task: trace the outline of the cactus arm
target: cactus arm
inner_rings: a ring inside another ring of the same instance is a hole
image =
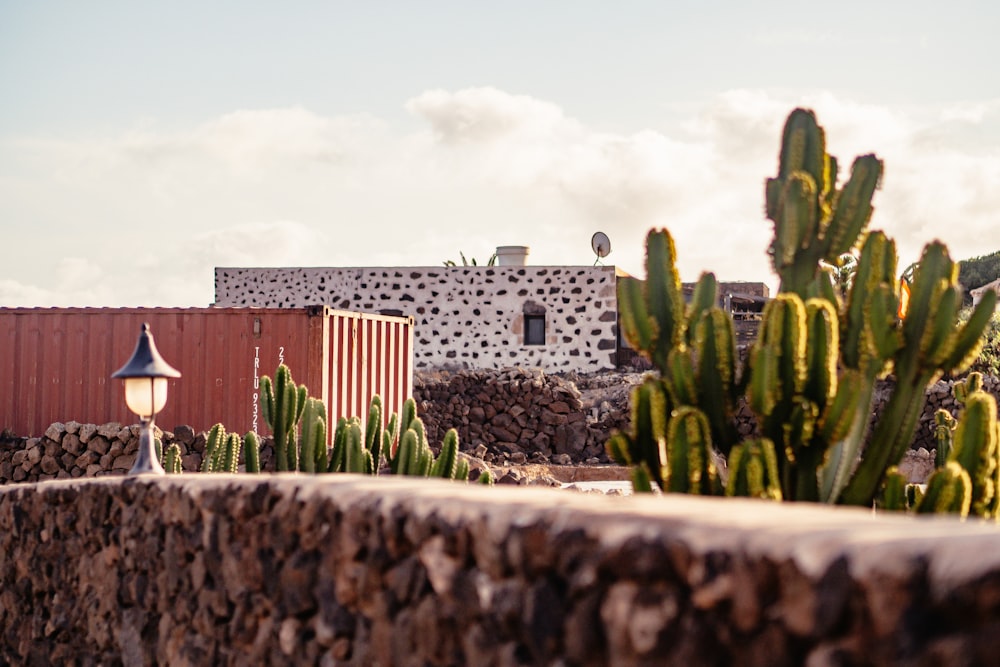
[[[214,466],[218,450],[222,447],[226,434],[225,427],[220,423],[216,423],[210,430],[206,442],[201,469],[202,473],[213,472],[217,469]]]
[[[633,349],[648,357],[651,355],[653,343],[658,334],[658,326],[646,309],[645,294],[641,280],[630,277],[624,277],[619,280],[618,287],[619,318],[623,337]]]
[[[274,396],[272,382],[270,377],[265,375],[261,378],[259,399],[262,414],[265,422],[272,431],[274,430]]]
[[[968,515],[971,499],[971,483],[968,473],[956,462],[952,461],[935,471],[928,480],[926,491],[914,510],[919,514],[934,513],[954,513],[964,518]]]
[[[417,451],[418,445],[418,440],[416,432],[409,428],[401,437],[397,457],[394,461],[396,465],[391,472],[401,475],[415,474],[410,470],[415,470],[419,454]]]
[[[847,483],[857,461],[869,424],[875,384],[874,373],[863,373],[859,371],[847,371],[838,386],[838,392],[831,405],[824,414],[820,427],[825,441],[832,443],[828,450],[826,462],[819,470],[819,487],[820,501],[828,503],[836,502]]]
[[[684,302],[679,275],[676,265],[676,252],[673,239],[666,230],[651,230],[647,237],[647,252],[646,259],[647,279],[645,283],[646,302],[650,308],[650,314],[656,323],[657,333],[651,353],[652,362],[659,368],[663,368],[669,351],[682,342],[684,307]]]
[[[883,163],[873,155],[865,155],[855,159],[849,180],[837,198],[837,205],[831,221],[826,258],[832,259],[851,250],[856,240],[861,236],[871,217],[873,210],[871,202],[875,191],[879,186],[883,170]]]
[[[896,467],[892,467],[886,472],[883,495],[882,509],[889,511],[906,511],[908,503],[906,488],[907,484],[906,477],[900,473]]]
[[[710,428],[705,415],[697,409],[689,406],[685,406],[677,409],[671,417],[668,427],[667,448],[668,471],[664,487],[664,491],[706,495],[712,495],[720,491],[717,472],[711,455],[712,445]]]
[[[367,452],[363,446],[363,440],[360,427],[357,423],[351,422],[346,429],[345,440],[345,472],[352,473],[364,473],[366,466],[364,456]]]
[[[259,444],[259,439],[256,433],[250,431],[244,437],[245,467],[247,473],[260,473]]]
[[[653,493],[654,489],[654,485],[648,468],[644,462],[631,468],[631,480],[634,493]]]
[[[239,459],[242,446],[242,439],[237,433],[229,433],[226,439],[224,458],[222,464],[222,471],[233,473],[238,472]]]
[[[457,431],[453,428],[447,431],[442,444],[441,451],[431,467],[430,476],[448,479],[455,479],[456,467],[459,440]]]
[[[469,463],[467,459],[459,458],[456,464],[454,479],[458,481],[463,481],[468,482],[470,471]]]
[[[177,443],[173,443],[165,450],[164,457],[164,469],[167,474],[182,474],[182,460],[181,449]]]
[[[932,377],[930,373],[906,380],[901,378],[875,428],[869,445],[865,450],[854,474],[845,486],[837,502],[850,505],[870,506],[885,471],[891,466],[898,464],[911,441],[926,400],[925,389]]]
[[[381,399],[376,393],[371,400],[366,427],[365,440],[365,446],[371,453],[374,460],[377,461],[383,448],[382,427],[382,406]]]
[[[705,271],[700,277],[695,287],[691,300],[686,309],[687,335],[686,343],[690,346],[694,346],[696,335],[695,324],[699,322],[704,313],[715,307],[718,293],[718,285],[714,274]]]
[[[971,484],[970,513],[979,517],[993,518],[990,509],[997,491],[994,482],[997,465],[997,405],[993,396],[979,390],[968,395],[965,408],[954,432],[954,447],[950,459],[960,464],[968,474]]]
[[[733,417],[736,401],[736,384],[735,371],[737,363],[734,327],[731,317],[720,309],[713,307],[703,313],[695,328],[695,344],[698,351],[697,404],[708,420],[714,445],[725,456],[739,439]]]
[[[342,472],[346,471],[346,452],[349,423],[345,417],[340,417],[337,422],[334,433],[333,448],[330,455],[328,471],[333,472]]]

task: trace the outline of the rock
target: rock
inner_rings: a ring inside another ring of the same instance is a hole
[[[115,439],[122,428],[121,424],[117,422],[109,422],[98,427],[97,433],[109,441]]]
[[[54,442],[59,443],[66,432],[65,423],[57,422],[52,424],[45,430],[45,437]]]
[[[109,441],[104,436],[98,435],[97,436],[91,437],[87,443],[88,449],[100,455],[107,454],[111,446]]]
[[[191,427],[186,425],[180,425],[175,427],[173,434],[174,436],[174,441],[184,445],[191,446],[194,442],[196,435]]]
[[[83,444],[76,433],[67,432],[62,441],[62,447],[67,452],[74,455],[79,454],[83,447]]]
[[[89,443],[90,439],[97,433],[97,426],[93,424],[84,424],[80,426],[78,434],[81,442],[85,444]]]

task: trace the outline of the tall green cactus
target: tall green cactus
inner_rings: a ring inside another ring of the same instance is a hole
[[[273,433],[276,465],[277,471],[293,471],[297,469],[298,461],[295,432],[303,411],[308,393],[305,386],[297,386],[294,382],[289,368],[282,364],[276,369],[274,382],[266,375],[261,378],[260,398],[262,415]]]
[[[738,368],[729,318],[715,305],[715,282],[710,273],[702,276],[688,307],[684,305],[673,242],[667,230],[651,231],[647,238],[646,281],[626,278],[618,284],[621,331],[630,345],[653,362],[660,377],[647,379],[633,393],[633,419],[630,432],[614,434],[606,446],[613,459],[633,466],[633,487],[669,489],[685,460],[670,449],[691,431],[672,423],[680,415],[690,424],[709,423],[709,432],[700,438],[739,465],[748,450],[740,446],[733,421],[733,406],[744,391],[758,419],[761,436],[773,443],[782,497],[789,499],[871,505],[889,469],[900,461],[915,432],[928,385],[944,373],[961,369],[973,355],[996,304],[990,292],[965,323],[956,326],[960,297],[956,267],[940,242],[927,245],[914,277],[908,315],[900,319],[895,245],[882,232],[867,232],[874,193],[881,180],[883,165],[873,154],[856,158],[844,187],[837,188],[837,161],[825,152],[825,135],[811,111],[797,109],[790,115],[784,129],[777,176],[766,181],[766,213],[775,225],[769,253],[781,283],[778,296],[767,306],[747,370]],[[822,267],[861,247],[846,301]],[[869,434],[869,422],[876,379],[892,371],[897,381],[881,420]]]

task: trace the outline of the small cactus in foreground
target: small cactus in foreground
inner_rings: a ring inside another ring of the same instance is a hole
[[[182,458],[180,446],[176,443],[173,443],[165,450],[163,464],[166,474],[182,474]]]

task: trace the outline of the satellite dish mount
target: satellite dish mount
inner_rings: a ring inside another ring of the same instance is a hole
[[[610,241],[607,235],[599,231],[593,235],[591,242],[593,250],[597,257],[593,266],[595,266],[605,257],[611,252],[611,246]]]

